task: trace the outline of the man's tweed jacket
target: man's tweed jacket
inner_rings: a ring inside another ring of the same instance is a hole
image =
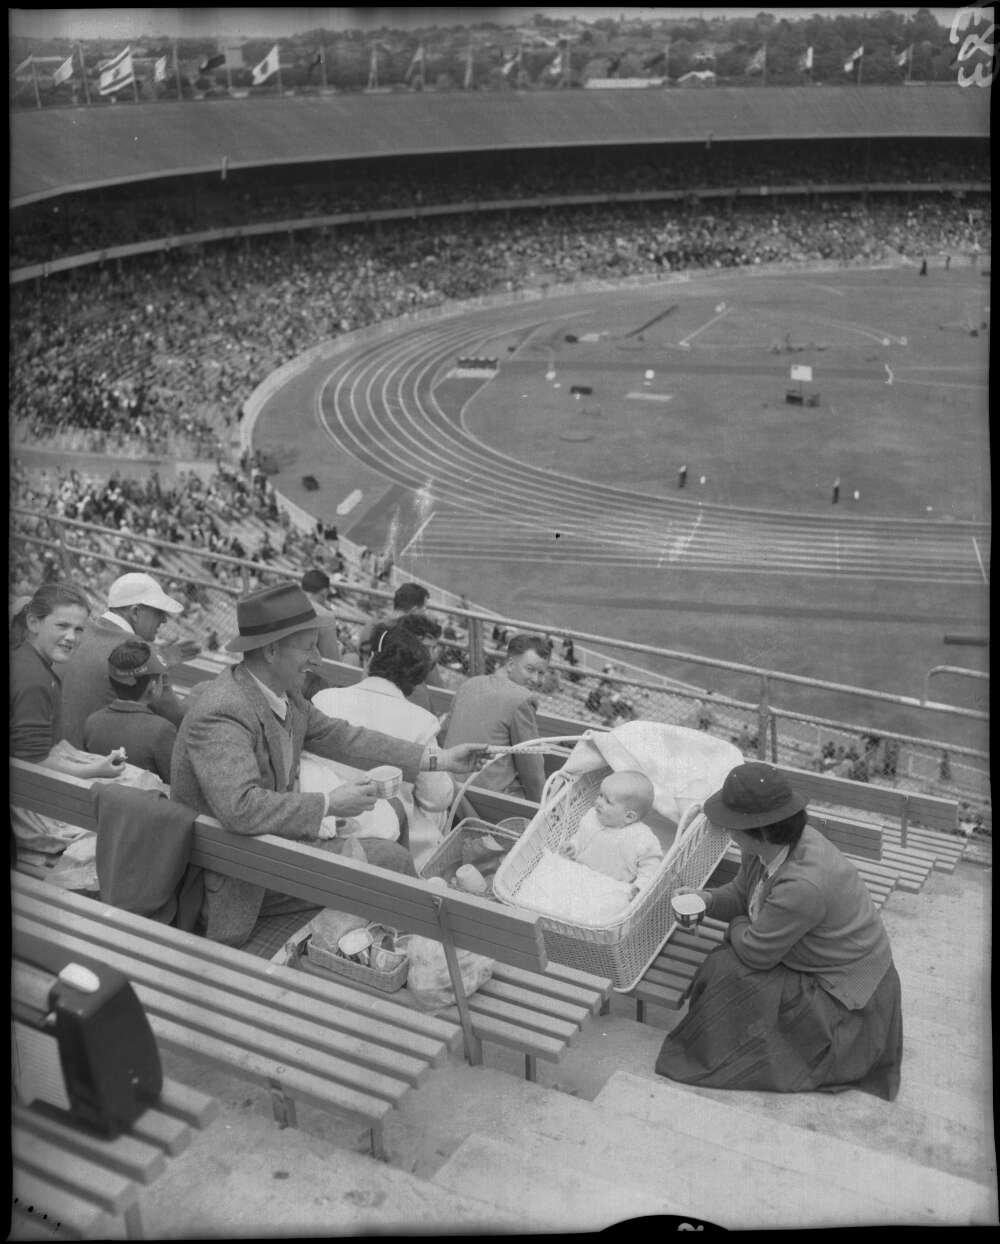
[[[302,749],[363,769],[390,762],[402,769],[405,780],[415,781],[423,751],[422,746],[325,716],[299,694],[288,695],[292,762],[286,771],[284,727],[243,665],[236,665],[194,689],[175,744],[171,772],[171,798],[217,818],[229,831],[250,835],[269,833],[294,839],[315,840],[326,808],[325,793],[298,793],[289,789],[297,780]],[[239,945],[250,936],[266,893],[262,887],[205,870],[207,933],[213,939]]]

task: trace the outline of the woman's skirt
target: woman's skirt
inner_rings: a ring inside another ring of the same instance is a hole
[[[898,975],[892,963],[865,1007],[851,1011],[823,989],[814,976],[780,966],[764,971],[750,969],[727,944],[710,953],[699,969],[692,986],[688,1014],[663,1042],[655,1067],[657,1074],[685,1083],[712,1088],[795,1092],[815,1090],[835,1092],[854,1087],[891,1101],[898,1094],[902,1051],[901,989]]]

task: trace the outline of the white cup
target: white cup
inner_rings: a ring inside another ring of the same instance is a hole
[[[671,905],[678,924],[685,928],[698,926],[706,911],[705,901],[698,895],[693,893],[674,895],[671,899]]]
[[[388,765],[382,765],[367,771],[367,777],[375,783],[378,797],[385,799],[393,798],[400,794],[402,787],[402,770],[396,766]]]

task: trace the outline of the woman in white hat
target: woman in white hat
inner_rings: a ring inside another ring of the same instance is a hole
[[[807,821],[806,803],[775,768],[756,761],[734,767],[720,790],[705,801],[704,812],[714,826],[727,831],[741,851],[742,861],[736,877],[725,886],[697,891],[711,916],[729,922],[725,942],[705,958],[692,983],[688,1013],[663,1043],[655,1071],[671,1079],[705,1087],[786,1092],[858,1088],[891,1101],[899,1090],[902,1049],[901,992],[886,930],[853,863]]]

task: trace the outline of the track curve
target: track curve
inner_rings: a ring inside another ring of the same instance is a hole
[[[885,518],[837,518],[687,502],[598,484],[522,462],[482,442],[468,431],[461,414],[471,391],[444,380],[457,356],[475,354],[502,332],[527,334],[552,320],[538,316],[538,307],[495,310],[409,329],[343,356],[327,376],[316,398],[316,417],[336,446],[392,483],[422,494],[434,512],[419,534],[419,551],[423,556],[509,560],[511,544],[516,544],[518,561],[546,561],[557,551],[561,561],[584,565],[660,569],[668,567],[740,573],[830,576],[911,583],[984,584],[989,563],[989,528],[982,524]]]

